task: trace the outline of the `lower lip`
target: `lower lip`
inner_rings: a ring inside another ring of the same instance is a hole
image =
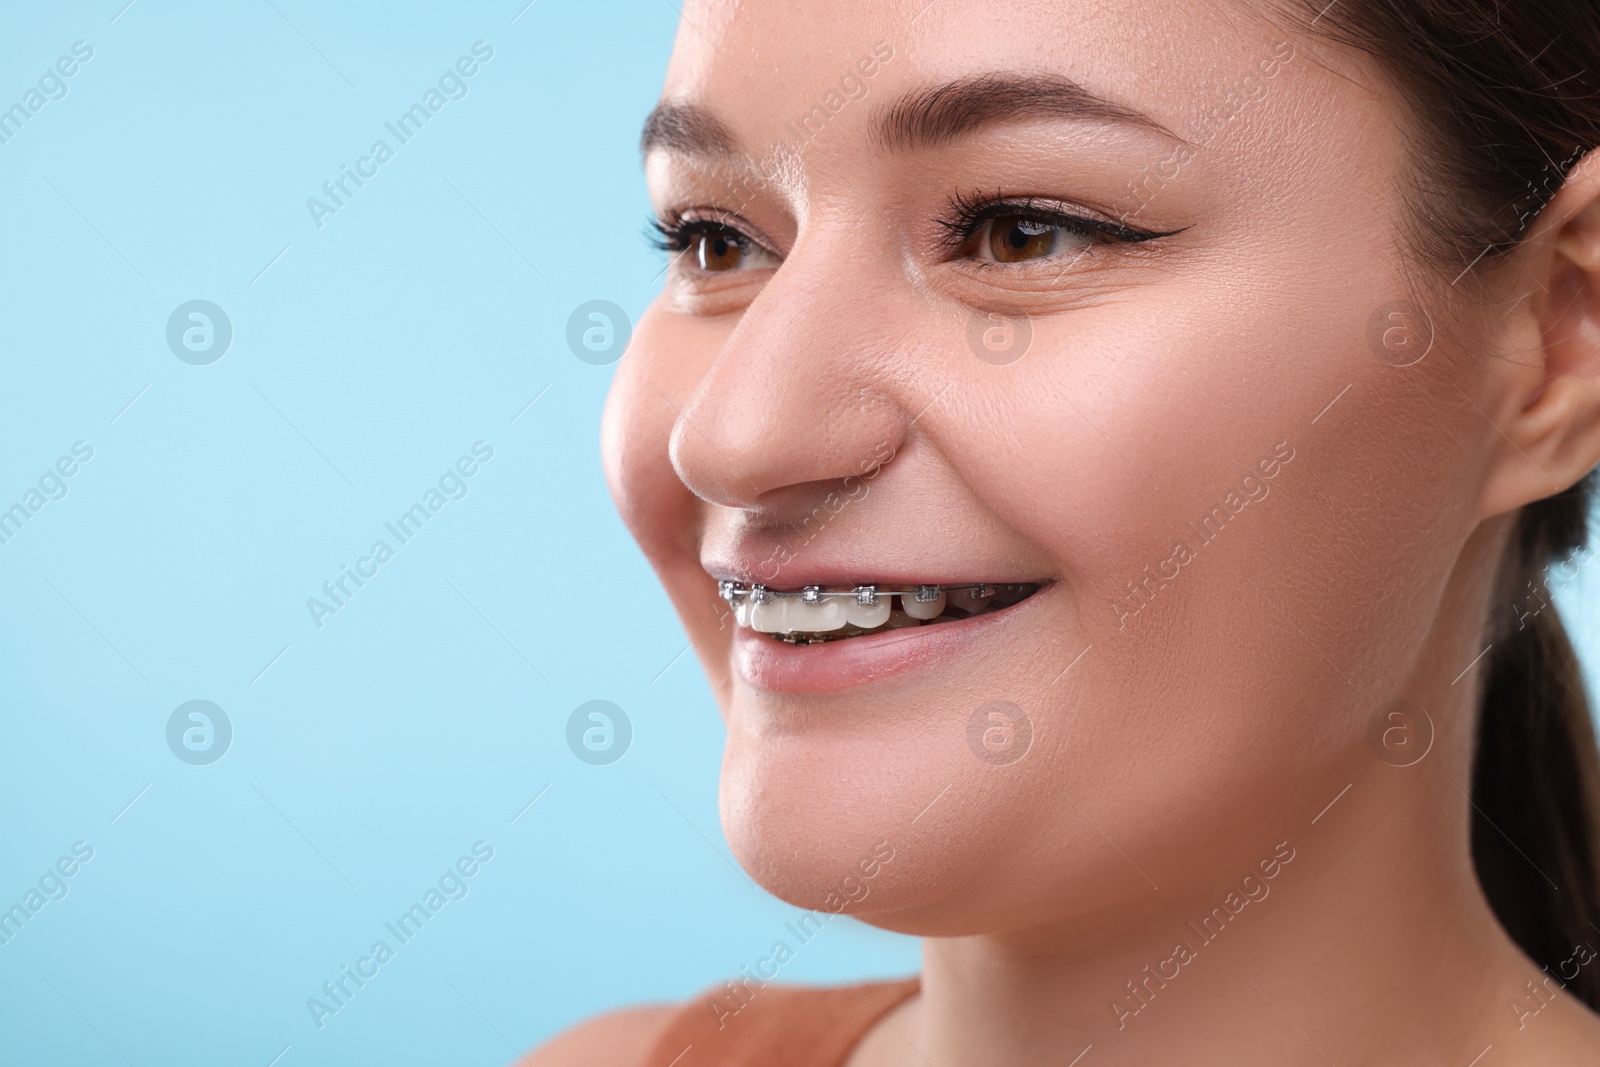
[[[1040,599],[1047,591],[1042,589],[1014,605],[967,618],[810,645],[790,644],[742,626],[736,630],[732,648],[733,664],[739,675],[756,690],[786,693],[823,693],[847,689],[903,674],[937,663],[947,663],[982,640],[994,638],[1011,626],[1022,609]]]

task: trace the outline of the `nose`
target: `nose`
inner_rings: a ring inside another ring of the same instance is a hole
[[[901,348],[887,296],[850,283],[863,275],[846,269],[820,245],[805,251],[798,244],[751,304],[678,414],[671,436],[670,455],[676,473],[691,491],[709,503],[744,509],[768,508],[786,488],[832,482],[870,471],[901,449],[910,419],[893,383],[904,371]]]

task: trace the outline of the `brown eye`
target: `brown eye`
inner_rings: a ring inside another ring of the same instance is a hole
[[[745,249],[726,232],[704,232],[698,236],[695,242],[695,254],[700,269],[708,271],[726,271],[738,269],[744,259]]]
[[[1089,235],[1071,230],[1061,225],[1016,215],[991,217],[973,236],[972,247],[968,254],[978,259],[1006,263],[1015,263],[1044,258],[1060,252],[1086,247],[1093,242]]]
[[[783,260],[766,245],[718,217],[714,219],[685,219],[674,212],[663,219],[654,220],[653,225],[660,237],[654,241],[658,248],[674,254],[669,266],[679,278],[692,284],[697,280],[708,281],[711,274],[738,274],[776,268]]]

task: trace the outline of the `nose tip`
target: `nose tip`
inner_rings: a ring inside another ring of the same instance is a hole
[[[696,399],[686,408],[678,409],[669,444],[671,462],[680,479],[696,496],[707,502],[732,507],[754,507],[777,484],[770,474],[758,483],[744,468],[766,473],[758,457],[762,444],[760,427],[755,425],[741,426]]]
[[[867,390],[862,368],[846,358],[769,351],[740,358],[740,353],[726,349],[678,412],[670,440],[670,458],[679,477],[692,492],[709,503],[748,510],[767,506],[780,491],[791,487],[836,482],[878,467],[901,446],[905,429],[904,413],[893,398]]]

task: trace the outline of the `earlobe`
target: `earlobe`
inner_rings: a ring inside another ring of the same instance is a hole
[[[1537,298],[1533,302],[1538,350],[1532,367],[1509,373],[1512,395],[1507,397],[1496,427],[1515,450],[1504,456],[1486,489],[1485,515],[1492,515],[1547,497],[1576,483],[1600,462],[1600,151],[1593,151],[1573,168],[1559,193],[1549,203],[1528,240],[1534,247]]]

